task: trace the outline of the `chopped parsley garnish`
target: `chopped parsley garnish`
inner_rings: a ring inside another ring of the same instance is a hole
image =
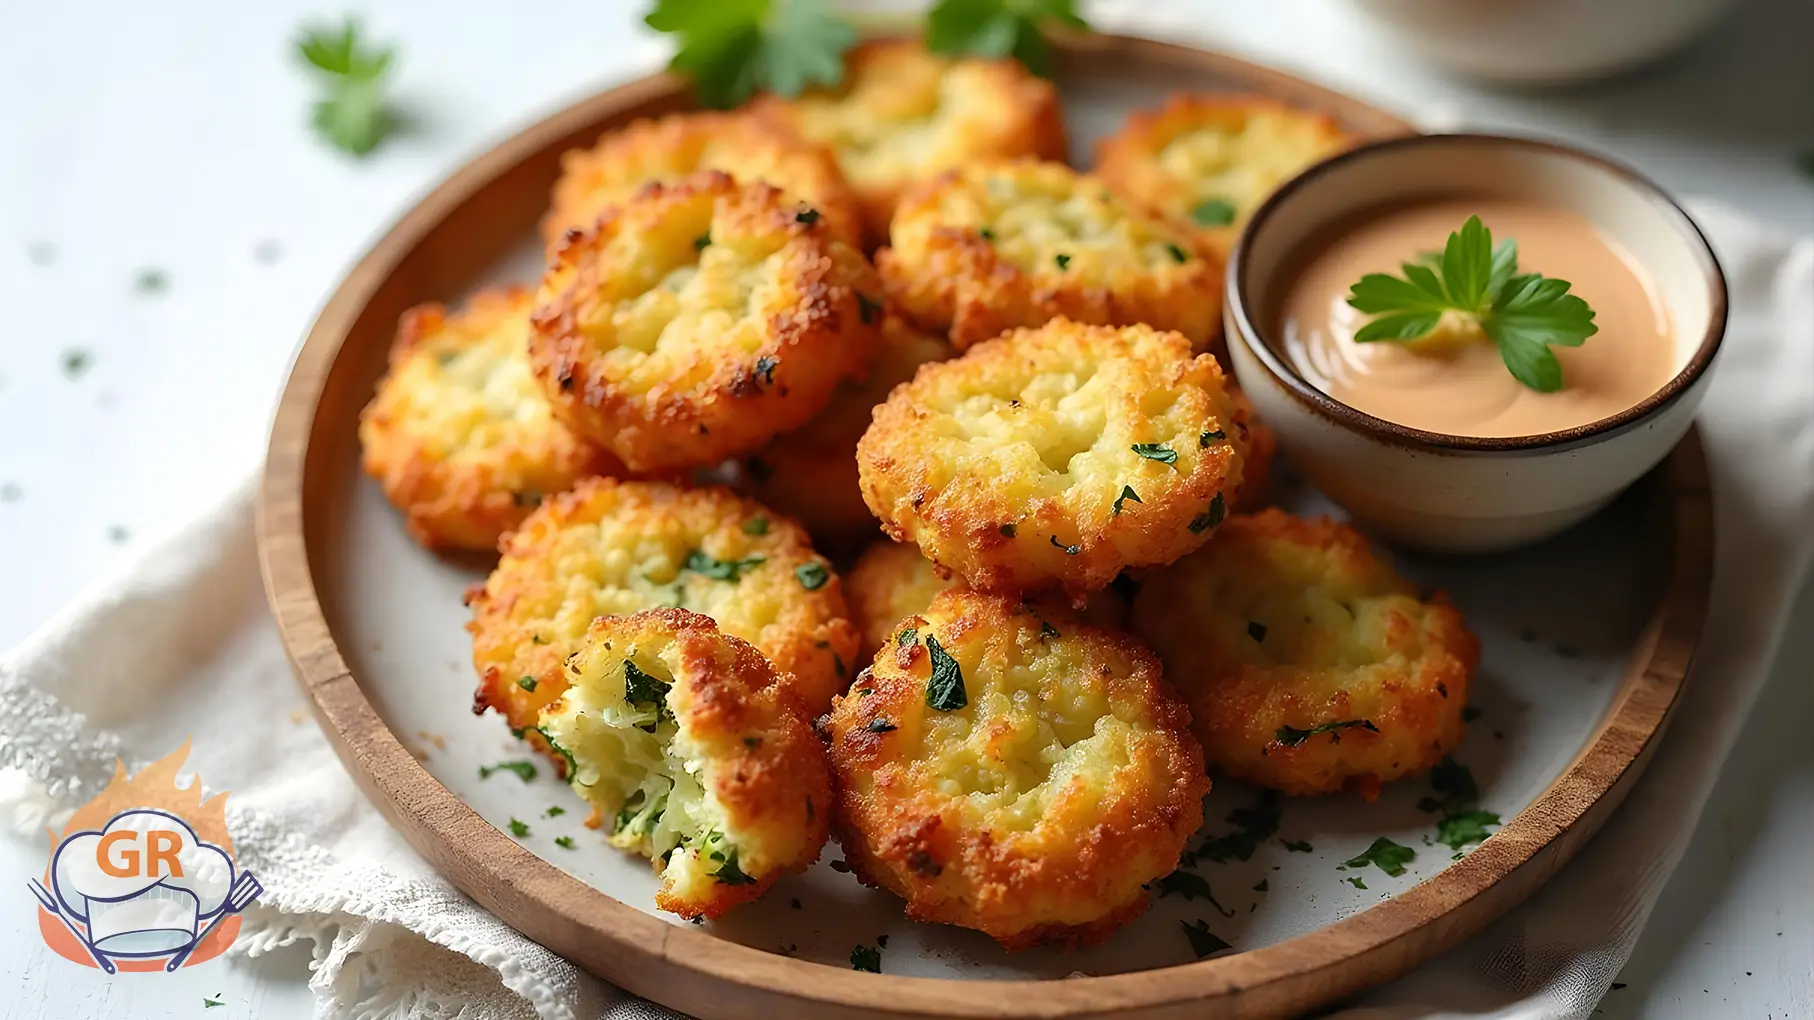
[[[926,698],[928,706],[939,711],[953,711],[964,708],[967,704],[967,695],[960,665],[944,650],[935,637],[929,634],[924,640],[930,655],[931,674],[928,682]]]
[[[794,571],[795,577],[805,590],[816,590],[824,586],[830,578],[830,572],[824,564],[817,561],[813,561],[799,565]]]
[[[1226,431],[1219,429],[1211,431],[1206,431],[1201,433],[1199,439],[1199,448],[1207,448],[1212,441],[1222,441],[1226,440]]]
[[[709,246],[712,242],[709,232],[696,238],[693,240],[693,246],[696,251],[702,251]]]
[[[838,85],[844,74],[843,54],[857,39],[856,29],[829,11],[822,0],[737,0],[731,3],[708,0],[659,0],[644,21],[653,30],[678,35],[678,48],[668,67],[688,75],[703,106],[721,109],[735,108],[757,91],[768,90],[791,99],[811,84]]]
[[[1052,625],[1049,622],[1042,619],[1039,635],[1041,640],[1047,640],[1061,636],[1060,632]]]
[[[1375,839],[1366,850],[1344,862],[1344,866],[1351,868],[1363,868],[1370,863],[1375,865],[1390,876],[1400,876],[1406,871],[1405,865],[1415,857],[1415,852],[1412,848],[1402,845],[1382,836]]]
[[[368,48],[361,42],[359,21],[348,16],[337,30],[324,26],[306,27],[296,46],[305,62],[321,73],[324,95],[314,103],[311,121],[317,133],[341,151],[361,157],[374,150],[399,124],[384,96],[383,81],[395,51],[392,47]]]
[[[1015,538],[1017,530],[1015,523],[1005,523],[1000,526],[999,531],[1002,536],[1009,538]]]
[[[738,865],[737,850],[733,847],[724,853],[723,864],[713,873],[713,877],[719,884],[732,885],[740,885],[755,884],[756,880],[743,872]]]
[[[771,356],[763,355],[756,360],[754,371],[756,375],[762,378],[765,384],[773,385],[773,372],[779,363],[777,359]]]
[[[1165,443],[1154,443],[1152,444],[1135,444],[1131,446],[1132,451],[1143,458],[1165,464],[1175,466],[1178,458],[1178,454]]]
[[[898,646],[905,646],[914,644],[917,640],[917,628],[909,627],[902,630],[897,636],[896,641]]]
[[[558,805],[548,807],[544,813],[544,817],[551,818],[561,816],[565,814],[565,808]]]
[[[508,771],[514,773],[524,782],[532,781],[537,775],[537,769],[533,762],[525,760],[519,760],[500,763],[488,766],[481,765],[478,770],[479,778],[486,779],[498,771]]]
[[[530,832],[530,827],[525,823],[513,817],[507,822],[507,827],[511,835],[516,838],[521,839],[527,837]]]
[[[1535,273],[1518,274],[1516,241],[1508,238],[1495,247],[1491,233],[1477,216],[1471,216],[1459,231],[1450,234],[1443,253],[1401,265],[1402,277],[1379,273],[1366,274],[1352,286],[1346,303],[1373,318],[1353,335],[1356,342],[1407,341],[1429,336],[1445,318],[1464,321],[1495,343],[1508,370],[1524,386],[1542,392],[1553,392],[1563,387],[1563,372],[1551,346],[1577,347],[1598,331],[1594,311],[1581,297],[1569,293],[1570,283]]]
[[[72,380],[80,378],[92,366],[93,356],[88,350],[81,348],[70,348],[63,351],[61,358],[62,371],[66,377]]]
[[[1300,852],[1307,853],[1313,851],[1313,846],[1308,840],[1302,841],[1281,840],[1281,843],[1288,852]]]
[[[225,993],[216,993],[216,997],[213,998],[203,997],[204,1008],[213,1008],[225,1005],[224,999],[219,997]]]
[[[895,731],[897,726],[885,718],[879,717],[872,720],[863,727],[864,731],[877,734]]]
[[[1193,924],[1189,922],[1179,922],[1188,939],[1192,951],[1196,958],[1202,959],[1222,950],[1231,948],[1231,944],[1210,931],[1206,921],[1200,919]]]
[[[856,298],[858,303],[860,320],[864,324],[868,325],[876,322],[883,307],[881,302],[872,299],[858,291]]]
[[[1188,528],[1193,534],[1200,534],[1217,526],[1226,518],[1226,500],[1221,492],[1217,492],[1212,499],[1205,513],[1197,516],[1189,523]]]
[[[700,550],[695,550],[687,556],[682,568],[716,580],[736,582],[743,572],[754,568],[765,562],[766,557],[758,555],[739,560],[719,560]]]
[[[768,533],[770,526],[768,518],[759,515],[751,518],[742,524],[742,530],[746,535],[762,537]]]
[[[517,681],[517,685],[522,689],[529,692],[534,692],[538,685],[537,679],[532,676],[526,675],[521,677]]]
[[[1166,246],[1169,253],[1175,262],[1182,264],[1188,261],[1188,256],[1186,252],[1176,244],[1169,244]]]
[[[1063,253],[1055,254],[1055,263],[1060,270],[1067,269],[1072,256]]]
[[[1278,829],[1282,813],[1280,796],[1275,792],[1262,790],[1254,806],[1232,809],[1225,817],[1226,822],[1236,828],[1233,832],[1208,838],[1194,850],[1188,850],[1182,855],[1181,866],[1191,866],[1201,859],[1221,863],[1231,860],[1249,860],[1260,844],[1274,835]]]
[[[938,53],[973,55],[992,58],[1012,56],[1036,74],[1046,76],[1050,73],[1050,53],[1040,23],[1049,21],[1076,30],[1088,30],[1088,25],[1076,12],[1074,0],[1039,0],[1029,3],[1022,0],[939,0],[927,14],[925,33],[926,48]]]
[[[1461,717],[1464,722],[1471,722],[1481,717],[1482,711],[1477,706],[1470,705],[1464,707],[1461,713]]]
[[[563,835],[555,838],[554,843],[561,848],[569,850],[575,849],[575,842],[571,836],[567,835]]]
[[[1499,816],[1495,813],[1476,809],[1449,814],[1438,822],[1436,841],[1449,846],[1452,850],[1459,851],[1468,845],[1484,841],[1490,834],[1486,827],[1501,825]]]
[[[809,208],[805,208],[797,212],[795,217],[795,221],[804,225],[810,226],[815,224],[821,216],[817,210]]]
[[[565,767],[564,778],[571,781],[576,774],[576,763],[571,753],[553,738],[545,729],[535,726],[525,728],[523,732],[534,732],[541,736],[549,748],[564,759]]]
[[[1075,556],[1081,553],[1081,545],[1076,544],[1068,545],[1061,543],[1055,535],[1049,537],[1050,544],[1064,552],[1066,555]]]
[[[1202,202],[1194,207],[1191,214],[1194,221],[1200,226],[1225,226],[1233,223],[1237,211],[1232,204],[1222,199],[1210,199]]]
[[[988,241],[994,241],[997,236],[991,228],[985,226],[978,228],[978,233],[981,238]]]
[[[1342,879],[1351,884],[1357,889],[1366,890],[1368,887],[1360,877],[1356,876],[1352,876]]]
[[[1268,632],[1268,628],[1264,625],[1256,621],[1248,621],[1246,628],[1248,634],[1255,642],[1260,643],[1264,642]]]
[[[1378,733],[1378,729],[1370,720],[1360,719],[1352,719],[1318,724],[1308,729],[1301,729],[1286,725],[1280,726],[1275,733],[1275,739],[1284,746],[1291,747],[1298,746],[1311,737],[1326,733],[1331,734],[1333,741],[1339,743],[1339,730],[1356,727]]]
[[[875,973],[881,973],[881,948],[858,944],[850,952],[850,963],[853,970]]]
[[[1450,757],[1445,757],[1430,769],[1431,786],[1441,797],[1440,805],[1443,810],[1458,810],[1474,803],[1478,798],[1478,786],[1467,767],[1456,762]]]
[[[135,289],[142,294],[161,294],[168,290],[169,284],[169,279],[166,272],[157,268],[147,268],[140,271],[135,280]]]
[[[1112,505],[1112,515],[1117,516],[1123,511],[1124,502],[1130,500],[1135,503],[1143,503],[1143,501],[1131,486],[1124,485],[1122,492],[1114,501]]]
[[[1216,900],[1206,879],[1190,871],[1178,870],[1159,879],[1156,885],[1159,896],[1176,895],[1188,901],[1197,898],[1204,898],[1220,913],[1225,917],[1232,917],[1235,913],[1227,909]]]
[[[670,685],[645,672],[632,661],[626,659],[624,663],[625,677],[625,700],[632,705],[657,705],[665,702],[665,695]]]
[[[1269,891],[1269,882],[1267,879],[1263,879],[1253,886],[1251,890],[1258,892],[1265,892]]]

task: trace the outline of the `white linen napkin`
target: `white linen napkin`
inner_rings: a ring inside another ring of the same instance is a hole
[[[486,913],[425,864],[359,794],[304,708],[258,589],[249,485],[127,570],[97,586],[0,661],[0,765],[0,806],[30,838],[106,784],[118,756],[133,770],[195,737],[189,768],[230,793],[227,814],[239,861],[266,885],[232,951],[252,955],[303,939],[313,943],[318,1017],[541,1017],[551,1020],[640,1020],[675,1015],[592,978]],[[1469,1017],[1586,1017],[1618,972],[1689,838],[1723,761],[1768,672],[1814,539],[1814,239],[1792,243],[1721,207],[1694,206],[1727,269],[1732,289],[1732,325],[1700,420],[1713,473],[1718,533],[1712,615],[1683,703],[1649,770],[1605,829],[1545,890],[1482,934],[1340,1015],[1354,1018]]]

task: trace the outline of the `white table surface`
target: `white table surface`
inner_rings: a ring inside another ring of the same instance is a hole
[[[291,42],[299,23],[338,6],[292,0],[125,2],[7,4],[0,8],[0,106],[0,308],[0,534],[0,646],[14,644],[74,593],[250,475],[261,456],[268,417],[294,346],[342,271],[391,219],[459,162],[537,116],[657,63],[664,47],[640,27],[641,0],[577,0],[517,5],[392,0],[367,11],[370,31],[400,45],[395,89],[415,128],[361,163],[321,147],[304,127],[312,83],[297,67]],[[1206,41],[1415,114],[1445,111],[1472,125],[1556,134],[1626,159],[1677,192],[1715,195],[1797,233],[1814,233],[1814,182],[1796,171],[1792,156],[1814,145],[1814,7],[1802,0],[1750,1],[1664,64],[1593,88],[1501,95],[1445,79],[1385,54],[1342,0],[1227,1],[1192,4]],[[1688,853],[1603,1014],[1610,1017],[1808,1018],[1814,1013],[1814,691],[1814,600],[1805,591],[1788,646]],[[108,977],[51,956],[38,938],[24,878],[42,867],[42,847],[0,839],[0,902],[0,989],[0,1017],[301,1017],[310,1015],[306,952],[290,949],[259,961],[226,961],[169,974]],[[151,267],[169,279],[162,294],[141,293],[134,282]],[[62,366],[68,350],[89,352],[90,368],[72,380]],[[228,1005],[202,1011],[208,995]]]

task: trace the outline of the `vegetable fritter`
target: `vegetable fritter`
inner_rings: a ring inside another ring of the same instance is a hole
[[[916,546],[884,540],[871,545],[859,558],[845,578],[845,590],[853,621],[862,635],[863,645],[860,655],[866,661],[901,631],[905,619],[925,612],[938,593],[963,584],[955,576],[941,577],[938,567],[925,557]],[[1127,607],[1124,598],[1112,588],[1092,593],[1081,615],[1086,622],[1111,629],[1123,625]]]
[[[1231,519],[1205,548],[1145,580],[1132,615],[1137,630],[1164,660],[1166,675],[1190,703],[1197,733],[1213,770],[1291,794],[1319,794],[1350,788],[1372,800],[1380,783],[1424,771],[1453,749],[1464,735],[1463,712],[1479,657],[1479,643],[1443,594],[1421,597],[1414,585],[1397,575],[1354,528],[1325,519],[1307,520],[1272,509]]]
[[[758,448],[776,435],[800,426],[825,406],[840,381],[861,376],[876,347],[881,292],[872,268],[859,252],[833,237],[824,217],[809,216],[768,184],[739,185],[723,173],[707,170],[672,185],[652,184],[559,248],[544,278],[531,322],[530,363],[558,413],[575,431],[609,447],[635,472],[702,467]]]
[[[913,617],[838,702],[828,721],[840,808],[833,823],[853,874],[905,897],[909,918],[978,928],[1011,949],[1041,944],[1083,945],[1100,941],[1146,909],[1145,884],[1174,870],[1186,840],[1201,822],[1201,798],[1210,788],[1185,708],[1164,683],[1154,655],[1126,634],[1089,626],[1067,612],[1024,606],[1018,599],[956,589],[939,594],[922,616]]]
[[[733,906],[759,898],[783,872],[802,872],[817,858],[827,838],[831,790],[825,748],[772,664],[747,642],[720,632],[710,618],[673,608],[597,619],[567,665],[568,689],[542,712],[540,733],[559,754],[570,757],[569,784],[595,811],[588,825],[607,828],[611,844],[646,855],[662,876],[656,906],[686,917],[716,918]]]
[[[847,684],[860,641],[849,618],[841,580],[812,549],[805,533],[795,524],[722,488],[689,489],[665,483],[596,479],[548,501],[503,543],[501,560],[484,585],[469,593],[474,663],[481,680],[473,706],[498,710],[517,731],[536,725],[542,709],[561,696],[567,685],[562,663],[577,648],[594,617],[678,606],[712,617],[726,633],[751,642],[789,677],[786,682],[810,712],[821,712]]]
[[[921,332],[890,313],[884,318],[879,349],[865,381],[843,383],[825,410],[801,428],[780,437],[742,463],[751,494],[765,504],[803,523],[821,547],[829,551],[855,549],[879,534],[878,523],[861,495],[855,452],[858,442],[869,425],[874,408],[898,385],[912,378],[919,365],[948,358],[953,354],[946,342]]]
[[[1240,388],[1231,384],[1228,390],[1234,406],[1235,429],[1246,441],[1246,451],[1239,490],[1230,509],[1240,512],[1255,512],[1269,504],[1273,464],[1277,455],[1277,438],[1273,430],[1261,421],[1251,401]]]
[[[913,189],[900,203],[891,230],[891,246],[876,253],[877,265],[890,297],[923,328],[949,331],[951,343],[961,350],[1016,327],[1035,327],[1059,317],[1100,325],[1145,324],[1182,333],[1200,350],[1219,334],[1223,282],[1221,259],[1202,248],[1189,230],[1149,214],[1115,196],[1103,182],[1055,163],[997,161],[974,163]]]
[[[864,498],[893,539],[916,543],[926,555],[980,589],[1014,593],[1058,586],[1074,597],[1105,587],[1126,568],[1167,564],[1204,543],[1228,513],[1241,480],[1247,448],[1220,366],[1211,355],[1192,356],[1185,337],[1144,326],[1112,328],[1057,321],[979,345],[955,360],[927,366],[879,407],[857,450]]]
[[[624,203],[651,180],[672,184],[696,171],[708,169],[726,172],[742,183],[766,182],[780,189],[802,209],[810,209],[827,218],[838,238],[856,247],[862,244],[862,223],[854,194],[845,182],[832,155],[822,147],[803,140],[782,125],[744,113],[692,112],[641,120],[602,136],[592,148],[571,150],[562,156],[562,172],[552,189],[551,208],[542,225],[545,242],[553,249],[568,231],[590,229],[607,208]]]
[[[1131,114],[1120,131],[1098,143],[1096,174],[1127,199],[1197,228],[1202,238],[1224,261],[1252,211],[1279,185],[1314,163],[1352,144],[1333,117],[1256,95],[1178,95],[1171,96],[1163,108]]]
[[[906,186],[981,159],[1028,156],[1063,160],[1067,147],[1057,89],[1013,59],[954,58],[931,53],[915,41],[885,40],[861,44],[847,53],[844,83],[837,91],[812,90],[791,101],[768,95],[757,98],[753,109],[830,148],[862,204],[872,244],[885,242],[897,201]]]
[[[531,296],[524,288],[483,291],[452,315],[439,303],[416,306],[402,315],[387,372],[360,418],[364,470],[379,482],[389,500],[403,512],[409,532],[425,546],[494,551],[501,535],[521,522],[544,497],[568,489],[581,477],[622,472],[622,466],[600,447],[580,438],[555,418],[529,367],[526,351]]]

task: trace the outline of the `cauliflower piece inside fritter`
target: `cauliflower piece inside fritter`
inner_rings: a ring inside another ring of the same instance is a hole
[[[979,589],[1014,593],[1058,586],[1074,597],[1105,587],[1126,568],[1167,564],[1202,544],[1227,515],[1242,476],[1248,438],[1235,426],[1235,410],[1219,365],[1211,355],[1192,355],[1185,337],[1144,326],[1098,327],[1060,320],[979,345],[955,360],[927,366],[879,407],[857,450],[864,498],[893,538],[917,544],[923,552]]]
[[[796,519],[807,528],[821,548],[837,551],[857,548],[879,534],[879,524],[861,495],[855,451],[876,407],[896,386],[912,378],[919,365],[952,357],[950,345],[909,325],[891,313],[883,319],[879,349],[864,381],[843,383],[824,410],[804,426],[778,438],[741,464],[751,494],[764,504]]]
[[[1146,884],[1174,870],[1186,840],[1201,822],[1201,798],[1210,788],[1184,706],[1162,681],[1156,657],[1126,634],[1090,626],[1064,611],[956,588],[942,593],[889,644],[837,703],[828,721],[840,808],[833,822],[853,873],[906,899],[909,918],[979,929],[1011,949],[1043,944],[1083,945],[1100,941],[1146,909]]]
[[[759,898],[783,872],[801,872],[817,858],[826,840],[831,793],[825,749],[770,662],[745,641],[721,633],[709,618],[680,609],[661,609],[596,620],[566,666],[569,687],[541,713],[540,735],[570,762],[568,779],[573,789],[594,808],[593,826],[607,826],[611,844],[647,856],[661,874],[658,907],[688,917],[717,918],[732,906]]]
[[[1292,794],[1320,794],[1351,788],[1372,800],[1381,783],[1427,770],[1461,742],[1470,683],[1479,661],[1479,645],[1458,611],[1439,593],[1422,598],[1414,585],[1397,575],[1354,528],[1325,519],[1303,520],[1275,508],[1230,519],[1206,547],[1145,580],[1131,616],[1137,631],[1165,661],[1165,674],[1191,705],[1195,729],[1213,771]]]
[[[625,203],[652,180],[672,184],[698,170],[719,170],[744,183],[765,182],[778,188],[800,208],[812,210],[825,217],[837,237],[856,248],[862,246],[862,222],[856,200],[829,150],[798,137],[783,125],[745,113],[702,111],[641,120],[603,135],[590,149],[574,149],[562,155],[562,172],[552,189],[550,210],[542,225],[545,244],[554,249],[569,231],[590,229],[608,208]]]
[[[1057,163],[999,162],[973,163],[914,189],[900,201],[891,230],[890,246],[876,253],[876,263],[890,298],[924,329],[948,330],[951,343],[960,350],[1016,327],[1036,327],[1058,317],[1099,325],[1147,325],[1184,334],[1200,350],[1219,335],[1223,283],[1221,259],[1201,248],[1191,232],[1121,200],[1101,181]]]
[[[841,380],[861,377],[875,350],[881,310],[880,286],[862,254],[832,236],[824,217],[807,215],[769,184],[739,185],[722,172],[703,171],[671,186],[654,183],[558,249],[542,282],[529,339],[530,362],[557,414],[579,433],[608,446],[635,472],[703,467],[757,449],[776,435],[802,425],[826,405]]]
[[[786,674],[784,681],[809,712],[823,712],[854,670],[860,638],[849,619],[841,581],[798,525],[722,488],[686,488],[664,483],[596,479],[548,501],[504,541],[500,562],[483,585],[469,593],[474,666],[480,677],[474,710],[495,709],[519,732],[537,725],[541,711],[563,694],[568,682],[562,663],[577,649],[594,618],[676,606],[711,617],[724,632],[750,642]]]
[[[1162,109],[1133,113],[1119,132],[1098,142],[1096,174],[1128,200],[1195,227],[1203,241],[1225,261],[1250,214],[1278,186],[1312,164],[1353,144],[1333,118],[1258,95],[1176,95],[1170,97]]]
[[[453,315],[440,304],[417,305],[402,316],[387,372],[361,416],[359,431],[365,471],[379,482],[390,502],[403,512],[410,534],[427,547],[494,551],[501,535],[521,522],[544,497],[568,489],[581,477],[622,472],[622,466],[606,450],[575,435],[556,418],[529,368],[526,350],[531,297],[522,287],[481,292]]]
[[[899,634],[908,618],[925,613],[934,598],[945,590],[962,586],[964,582],[947,571],[943,572],[914,545],[884,540],[875,543],[863,552],[845,578],[845,589],[853,620],[862,636],[861,658],[872,659],[878,650]],[[1081,615],[1085,622],[1104,628],[1120,628],[1125,621],[1126,601],[1113,587],[1090,594]]]
[[[759,115],[782,122],[809,140],[829,146],[862,205],[872,245],[885,242],[899,195],[911,184],[981,159],[1027,156],[1062,160],[1068,147],[1056,88],[1014,59],[955,58],[928,52],[918,41],[882,40],[861,44],[847,53],[844,83],[835,91],[811,90],[792,100],[764,94],[752,106]]]

